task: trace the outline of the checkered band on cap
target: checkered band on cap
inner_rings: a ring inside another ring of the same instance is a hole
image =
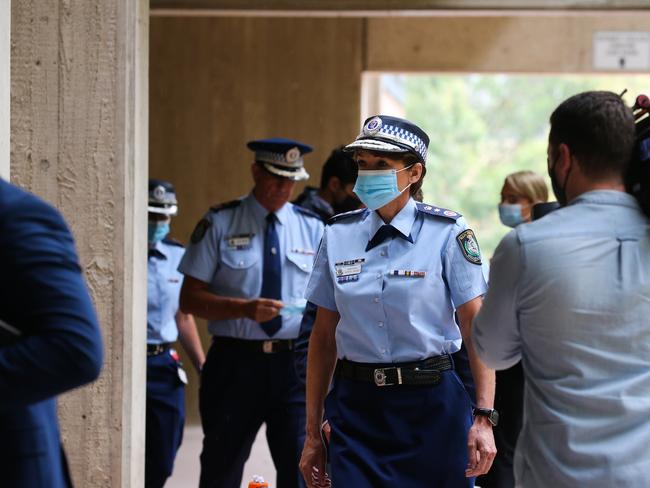
[[[420,156],[423,162],[426,162],[427,152],[427,145],[420,137],[404,128],[391,125],[385,121],[380,124],[375,123],[374,127],[368,130],[368,126],[374,121],[372,119],[363,129],[356,140],[369,139],[375,139],[384,140],[388,142],[395,142],[410,148]],[[379,125],[378,131],[375,127]]]
[[[255,151],[255,160],[262,162],[266,162],[286,167],[293,168],[299,168],[303,167],[304,163],[303,157],[298,154],[297,159],[294,159],[296,156],[295,152],[290,155],[292,160],[291,161],[287,160],[287,155],[290,151],[286,154],[267,151]]]

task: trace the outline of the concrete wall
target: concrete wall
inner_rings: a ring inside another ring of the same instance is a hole
[[[333,147],[351,140],[358,133],[359,124],[363,21],[359,19],[331,19],[151,18],[150,122],[150,175],[173,181],[176,186],[180,207],[179,216],[172,222],[172,234],[186,243],[195,224],[209,206],[235,198],[248,192],[253,184],[249,173],[253,154],[244,146],[249,139],[275,136],[287,136],[315,145],[315,152],[306,157],[306,163],[312,178],[309,183],[318,186],[321,165]],[[196,421],[196,391],[190,387],[188,398],[188,416]],[[200,323],[200,328],[207,342],[204,323]],[[196,387],[196,379],[192,373],[189,381]]]
[[[135,487],[143,485],[143,450],[145,371],[146,261],[146,209],[141,203],[146,197],[147,157],[146,153],[148,0],[19,0],[12,4],[11,133],[12,174],[14,181],[50,201],[63,212],[75,235],[82,264],[100,318],[105,350],[105,362],[101,378],[95,383],[65,396],[58,402],[62,431],[76,487]]]
[[[9,179],[10,167],[10,148],[10,55],[10,36],[11,14],[11,0],[0,0],[0,178]]]

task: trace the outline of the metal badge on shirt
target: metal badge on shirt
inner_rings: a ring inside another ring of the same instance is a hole
[[[249,233],[251,234],[242,234],[234,235],[227,237],[227,243],[229,248],[239,250],[243,250],[250,249],[251,245],[251,241],[255,234]]]
[[[427,275],[425,271],[407,270],[391,270],[390,275],[396,276],[400,276],[414,278],[423,278]]]
[[[459,234],[456,239],[461,249],[463,256],[470,262],[474,264],[482,265],[480,249],[474,233],[471,229],[467,229]]]
[[[337,279],[337,283],[343,283],[357,281],[362,270],[362,264],[366,260],[363,258],[356,259],[344,261],[335,263],[335,272]]]

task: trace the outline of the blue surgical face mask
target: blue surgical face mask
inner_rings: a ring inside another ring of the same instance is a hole
[[[392,169],[386,170],[359,170],[357,180],[355,185],[353,191],[359,198],[363,204],[371,210],[376,210],[391,202],[412,185],[410,184],[403,189],[399,191],[397,181],[397,172],[405,170],[412,166],[408,166],[399,170]]]
[[[499,216],[502,223],[506,226],[514,228],[524,222],[522,214],[522,204],[499,204],[498,208],[499,212]]]
[[[153,245],[161,241],[168,235],[170,230],[170,226],[168,221],[148,221],[148,240],[149,244]]]

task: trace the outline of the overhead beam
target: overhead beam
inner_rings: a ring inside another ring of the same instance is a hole
[[[151,0],[151,14],[171,14],[175,11],[187,14],[194,11],[201,14],[208,14],[212,12],[237,15],[256,12],[266,15],[275,12],[285,15],[298,15],[306,13],[321,15],[354,15],[365,16],[374,12],[389,13],[423,12],[432,15],[439,11],[503,11],[514,10],[533,11],[574,10],[578,11],[593,10],[643,10],[648,8],[648,0],[272,0]]]

